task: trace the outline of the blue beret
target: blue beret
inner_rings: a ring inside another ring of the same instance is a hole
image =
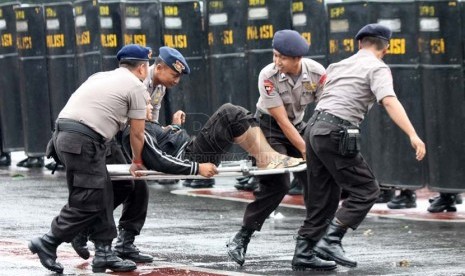
[[[151,48],[147,47],[145,47],[135,44],[128,44],[120,49],[117,54],[117,58],[119,61],[124,60],[144,60],[149,61],[151,54]]]
[[[363,38],[368,36],[373,37],[379,38],[388,41],[391,37],[392,33],[390,29],[387,27],[380,24],[368,24],[359,30],[359,31],[355,37],[356,40],[360,40]]]
[[[294,57],[304,56],[308,54],[309,50],[309,45],[305,39],[297,32],[293,30],[280,30],[275,33],[273,38],[272,47],[276,50],[283,55],[287,56]]]
[[[159,48],[159,58],[161,58],[167,66],[168,66],[176,72],[185,74],[189,74],[190,73],[190,69],[185,59],[181,53],[177,50],[176,49],[165,46]]]

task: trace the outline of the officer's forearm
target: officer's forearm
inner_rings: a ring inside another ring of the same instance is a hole
[[[390,117],[394,122],[400,128],[410,137],[417,136],[416,132],[407,115],[402,105],[396,97],[389,97],[383,98],[382,103]]]
[[[145,120],[139,120],[131,119],[130,137],[131,151],[132,149],[133,157],[133,161],[140,162],[142,162],[142,151],[144,144],[144,136]]]
[[[301,152],[304,153],[305,151],[305,142],[300,134],[297,130],[290,122],[288,123],[282,123],[278,122],[278,124],[285,135],[291,143],[295,147]]]

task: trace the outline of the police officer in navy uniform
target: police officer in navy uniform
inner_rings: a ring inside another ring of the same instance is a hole
[[[306,129],[305,138],[307,149],[307,173],[309,177],[304,198],[308,215],[299,230],[292,266],[294,270],[322,269],[318,257],[334,261],[338,264],[349,267],[356,267],[357,263],[347,257],[341,245],[341,241],[348,228],[356,229],[364,219],[379,196],[379,185],[369,166],[359,152],[359,131],[358,127],[374,103],[382,104],[391,118],[407,135],[415,152],[417,160],[422,160],[426,154],[425,145],[418,136],[402,105],[398,100],[394,91],[392,76],[389,68],[382,60],[388,49],[391,30],[379,24],[368,24],[361,29],[355,37],[359,44],[359,51],[351,57],[330,65],[327,69],[327,77],[322,94]],[[338,208],[342,188],[348,195]]]
[[[291,156],[305,158],[305,143],[302,137],[305,127],[303,120],[305,110],[308,104],[314,101],[315,97],[321,93],[321,87],[326,75],[324,67],[313,60],[302,57],[308,54],[309,46],[305,39],[298,32],[291,30],[280,30],[275,33],[272,44],[273,50],[273,62],[262,69],[259,75],[258,84],[260,96],[257,103],[256,117],[265,136],[270,145],[278,152]],[[259,177],[259,189],[255,192],[255,200],[246,207],[243,219],[242,228],[227,243],[228,255],[239,264],[243,265],[248,244],[254,231],[260,231],[266,219],[277,208],[288,191],[290,186],[290,179],[289,174],[283,174]],[[306,171],[293,174],[302,183],[306,183]]]
[[[72,95],[60,113],[56,122],[56,128],[52,138],[53,147],[48,147],[48,152],[55,152],[49,148],[54,148],[58,159],[65,165],[69,194],[68,201],[57,217],[53,219],[50,231],[41,237],[32,238],[28,246],[32,253],[37,253],[43,266],[52,271],[59,273],[63,273],[63,266],[55,260],[57,248],[62,242],[70,242],[78,233],[91,228],[90,239],[95,243],[95,253],[92,265],[92,272],[103,272],[107,269],[122,272],[136,270],[135,262],[118,258],[111,248],[112,240],[116,237],[117,232],[113,216],[114,202],[113,187],[106,166],[108,143],[128,122],[131,126],[131,145],[133,149],[132,162],[129,171],[134,176],[141,175],[136,171],[145,169],[141,156],[144,143],[144,131],[147,105],[149,96],[142,82],[148,74],[150,49],[133,44],[123,47],[117,54],[121,66],[113,71],[96,73],[87,79]]]

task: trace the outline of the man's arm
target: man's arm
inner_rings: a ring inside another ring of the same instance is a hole
[[[306,159],[306,153],[305,155],[306,150],[305,143],[302,137],[295,127],[290,121],[285,110],[284,106],[277,106],[279,107],[269,108],[268,111],[271,115],[277,122],[284,134],[288,139],[302,154],[302,158]]]
[[[419,138],[404,109],[402,105],[398,100],[397,97],[391,96],[387,96],[381,101],[387,112],[396,125],[404,131],[410,139],[411,145],[415,149],[416,153],[416,159],[420,161],[423,159],[426,153],[425,145],[421,139]]]
[[[142,151],[144,144],[144,139],[145,119],[130,119],[129,123],[131,127],[130,128],[130,137],[131,149],[133,154],[131,168],[130,166],[130,171],[131,175],[136,176],[136,170],[141,170],[145,169],[142,159]]]

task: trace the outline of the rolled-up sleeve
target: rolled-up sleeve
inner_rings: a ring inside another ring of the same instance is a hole
[[[147,102],[150,97],[144,86],[141,84],[142,85],[136,87],[131,91],[130,95],[128,111],[128,117],[131,119],[146,119],[146,114]]]
[[[377,100],[377,102],[381,102],[382,99],[388,96],[396,96],[393,86],[393,81],[391,72],[388,67],[380,67],[372,70],[369,75],[370,81],[370,87],[374,94]]]

